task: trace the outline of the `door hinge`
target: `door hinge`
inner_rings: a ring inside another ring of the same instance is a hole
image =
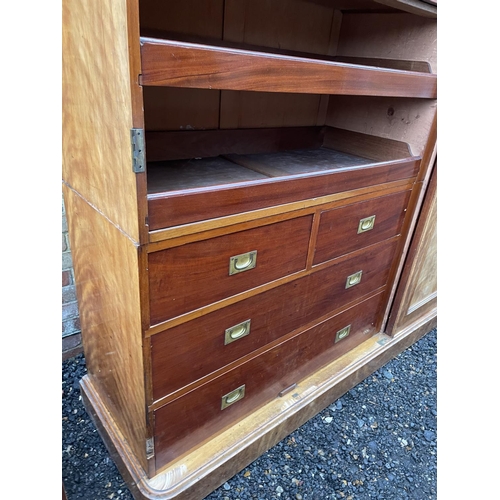
[[[153,457],[154,455],[154,438],[149,438],[147,439],[146,440],[146,458],[149,459]]]
[[[144,129],[131,129],[131,138],[132,160],[133,173],[138,173],[145,172],[145,148]]]

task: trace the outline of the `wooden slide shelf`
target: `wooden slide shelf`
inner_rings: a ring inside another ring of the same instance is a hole
[[[185,42],[145,37],[141,37],[142,74],[139,83],[146,86],[165,86],[210,89],[293,93],[406,97],[421,98],[437,98],[437,77],[433,74],[326,60],[317,55],[314,59],[310,58]]]
[[[160,132],[147,133],[149,227],[152,231],[230,215],[332,194],[415,177],[421,158],[412,155],[407,144],[329,127],[298,127],[296,128],[220,131]],[[151,158],[167,160],[150,162]]]

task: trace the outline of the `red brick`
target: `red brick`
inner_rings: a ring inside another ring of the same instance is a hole
[[[66,336],[62,340],[62,359],[63,361],[83,352],[83,348],[81,338],[81,334],[74,334]]]
[[[72,284],[71,270],[66,270],[64,271],[62,271],[62,287],[64,287]]]

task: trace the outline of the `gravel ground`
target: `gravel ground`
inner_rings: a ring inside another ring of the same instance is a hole
[[[387,500],[420,500],[437,498],[437,444],[436,439],[437,411],[436,384],[437,366],[437,331],[433,330],[419,341],[347,393],[208,496],[205,500],[244,500],[249,499],[316,500],[333,499],[356,500],[370,499]],[[80,355],[64,362],[62,366],[62,386],[63,390],[62,411],[62,477],[69,500],[133,499],[107,452],[94,426],[84,410],[79,391],[79,381],[86,372],[84,356]]]

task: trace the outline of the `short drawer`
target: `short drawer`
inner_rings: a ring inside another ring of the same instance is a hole
[[[151,339],[152,355],[153,399],[157,400],[201,378],[287,334],[338,310],[353,301],[375,291],[386,284],[390,267],[395,254],[397,244],[396,240],[386,241],[343,259],[327,268],[243,300],[155,335]],[[361,279],[356,285],[346,288],[347,278],[361,270]]]
[[[360,248],[377,243],[400,233],[402,226],[411,191],[405,191],[334,209],[321,212],[313,263],[315,265],[340,256]]]
[[[155,448],[157,468],[161,467],[227,426],[234,423],[260,406],[276,398],[280,393],[321,367],[347,352],[376,332],[377,320],[383,308],[383,292],[317,325],[240,365],[221,376],[165,405],[155,411]]]
[[[282,277],[305,269],[312,221],[312,215],[306,216],[189,244],[149,254],[150,316],[151,324],[155,324]]]

